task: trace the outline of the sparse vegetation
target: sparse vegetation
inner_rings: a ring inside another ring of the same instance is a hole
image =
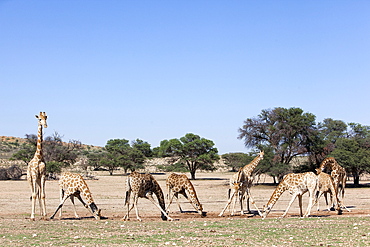
[[[188,221],[168,222],[139,222],[135,221],[127,222],[107,220],[97,221],[92,220],[70,221],[49,221],[27,222],[20,218],[11,220],[7,219],[0,222],[0,245],[23,246],[37,245],[42,246],[123,246],[368,246],[370,242],[370,218],[361,218],[355,217],[339,218],[332,217],[328,218],[307,218],[303,219],[297,218],[271,219],[236,219],[211,221],[206,219]]]

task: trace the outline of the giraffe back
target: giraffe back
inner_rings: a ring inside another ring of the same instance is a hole
[[[329,174],[325,173],[320,173],[318,176],[318,187],[320,191],[325,192],[329,192],[334,193],[334,183],[333,179]]]
[[[287,190],[293,195],[301,195],[309,191],[313,193],[317,192],[318,184],[318,177],[312,172],[306,172],[304,173],[291,173],[284,176],[282,181],[279,184],[273,193],[264,209],[263,217],[265,217],[271,210],[274,205],[283,193]]]
[[[63,190],[65,194],[70,195],[76,194],[77,193],[81,193],[87,201],[88,204],[92,204],[94,201],[92,197],[92,195],[87,184],[83,178],[80,174],[75,174],[70,172],[66,172],[64,173],[63,173],[59,181],[59,187]]]
[[[125,204],[129,203],[130,194],[133,193],[137,195],[138,197],[147,198],[147,194],[155,194],[158,200],[158,202],[160,206],[164,211],[165,209],[165,202],[163,192],[160,186],[153,176],[150,174],[146,173],[144,174],[134,171],[127,177],[126,186],[126,195]],[[166,219],[166,217],[165,217],[162,212],[162,219]]]
[[[186,192],[189,196],[192,203],[199,211],[203,211],[202,205],[200,203],[193,185],[187,176],[184,174],[171,173],[168,177],[166,181],[166,182],[168,189],[173,191],[173,192],[182,194],[186,197],[187,197]]]

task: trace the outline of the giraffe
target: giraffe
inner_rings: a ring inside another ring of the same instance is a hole
[[[233,209],[231,215],[234,215],[235,210],[235,205],[237,197],[236,198],[236,193],[239,194],[240,203],[241,209],[241,214],[244,214],[243,205],[243,201],[245,198],[244,194],[248,195],[246,196],[247,202],[246,200],[246,205],[248,209],[248,212],[250,212],[249,203],[249,199],[257,210],[261,217],[261,212],[255,204],[250,192],[250,187],[251,189],[253,179],[252,174],[256,167],[263,158],[264,154],[264,151],[260,151],[258,155],[248,164],[246,165],[230,178],[230,184],[229,195],[231,194],[231,197],[229,196],[229,199],[225,207],[218,216],[222,216],[227,207],[229,206],[234,197]]]
[[[345,208],[349,213],[350,211],[343,203],[347,176],[346,173],[345,169],[339,165],[335,159],[335,158],[331,157],[327,157],[322,161],[318,170],[317,171],[318,174],[322,172],[327,168],[331,170],[330,176],[333,178],[335,189],[336,194],[341,197],[341,201],[340,202],[342,207]]]
[[[184,174],[171,173],[168,177],[166,181],[166,185],[168,193],[170,200],[166,210],[168,212],[170,206],[172,202],[174,197],[176,197],[177,204],[181,213],[183,213],[182,209],[178,200],[178,194],[182,194],[185,198],[189,200],[189,201],[202,217],[205,216],[202,206],[199,201],[195,190],[193,185],[186,175]],[[171,193],[172,191],[172,195],[171,197]]]
[[[165,210],[166,210],[163,192],[158,183],[152,175],[147,173],[146,174],[142,174],[134,171],[127,177],[126,184],[125,205],[127,205],[127,214],[121,220],[129,220],[129,214],[131,210],[135,207],[136,215],[137,220],[142,221],[139,215],[137,205],[138,199],[139,197],[148,199],[151,202],[161,211],[161,216],[162,220],[168,220],[172,221],[173,219],[169,217]],[[133,193],[133,202],[131,207],[130,202],[131,193]],[[155,194],[158,200],[158,205],[155,201],[153,197],[153,193]]]
[[[333,195],[334,197],[334,201],[337,206],[336,209],[338,211],[338,215],[339,214],[343,213],[340,207],[340,202],[336,193],[333,178],[328,174],[323,172],[318,168],[317,167],[316,171],[318,174],[318,190],[319,192],[317,196],[317,211],[319,211],[319,200],[322,195],[324,195],[327,207],[329,205],[328,203],[327,194],[330,194],[331,198],[331,201],[333,201]],[[328,209],[330,212],[330,207]]]
[[[46,167],[42,152],[43,132],[43,127],[47,129],[47,116],[45,112],[40,112],[40,114],[35,116],[38,120],[38,130],[36,151],[34,156],[28,164],[27,171],[27,180],[31,188],[31,192],[32,194],[31,198],[32,202],[32,208],[30,220],[35,220],[35,216],[36,198],[40,199],[39,200],[42,216],[44,219],[46,216],[45,189],[46,171]]]
[[[304,173],[291,173],[284,176],[282,181],[279,184],[273,193],[263,211],[263,216],[262,214],[263,219],[268,215],[272,208],[283,193],[287,190],[292,194],[292,198],[289,203],[287,208],[282,216],[285,217],[289,209],[297,196],[299,200],[300,214],[301,217],[309,217],[312,206],[316,203],[318,184],[318,177],[312,172],[306,172]],[[306,211],[304,216],[302,210],[302,195],[308,191],[309,193],[309,203]]]
[[[65,202],[69,197],[73,205],[75,217],[79,218],[78,214],[77,214],[74,202],[74,197],[77,197],[84,206],[85,208],[90,209],[95,219],[100,220],[101,214],[101,209],[98,209],[93,199],[90,191],[87,184],[83,178],[80,174],[75,174],[70,172],[66,172],[62,174],[62,175],[59,181],[60,195],[60,203],[54,213],[49,219],[53,219],[59,209],[60,211],[60,218],[62,215],[62,207]],[[82,200],[81,193],[87,201],[87,204]]]
[[[238,194],[240,197],[242,196],[240,191],[242,190],[243,184],[245,180],[244,178],[245,174],[244,175],[243,171],[241,167],[238,172],[234,174],[230,180],[229,197],[228,201],[222,211],[220,212],[219,217],[221,217],[224,213],[231,203],[233,200],[233,206],[232,210],[231,215],[234,215],[234,211],[237,198]],[[242,207],[242,202],[241,204],[241,209]],[[241,202],[241,197],[240,200]]]

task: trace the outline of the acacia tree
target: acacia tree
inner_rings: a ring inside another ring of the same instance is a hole
[[[162,157],[174,157],[174,160],[179,159],[178,163],[185,165],[189,171],[191,175],[191,179],[195,180],[195,175],[196,171],[200,169],[205,170],[215,170],[213,163],[219,159],[218,152],[217,148],[214,147],[214,142],[191,133],[189,133],[179,139],[163,140],[160,144],[160,146],[157,150],[158,155]]]
[[[274,173],[278,175],[279,180],[289,171],[286,169],[293,157],[309,153],[313,147],[315,137],[317,137],[318,133],[315,123],[315,116],[310,113],[304,113],[302,109],[293,107],[288,109],[280,107],[270,110],[262,110],[261,114],[254,118],[249,118],[244,121],[244,125],[239,130],[239,139],[244,139],[245,147],[256,147],[259,145],[264,145],[272,148],[274,155],[271,169],[279,168],[279,172],[274,171]]]

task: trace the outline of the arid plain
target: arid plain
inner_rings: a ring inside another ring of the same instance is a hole
[[[125,215],[124,198],[126,176],[117,174],[112,176],[102,175],[96,176],[97,180],[86,180],[96,203],[102,210],[102,215],[110,219],[120,219]],[[192,181],[204,209],[207,213],[207,218],[220,218],[218,215],[226,204],[227,200],[228,181],[232,174],[227,172],[219,172],[215,173],[197,173],[197,179]],[[11,218],[17,215],[23,215],[25,219],[29,216],[31,207],[29,186],[26,180],[7,181],[0,181],[0,218]],[[352,181],[349,181],[346,189],[344,203],[352,212],[343,211],[342,217],[350,216],[370,216],[370,187],[353,188]],[[268,177],[259,179],[260,185],[255,185],[251,188],[251,192],[256,204],[260,209],[266,204],[274,190],[275,186],[269,184],[271,181]],[[58,180],[46,181],[46,196],[47,212],[49,216],[53,213],[59,202],[59,195]],[[174,202],[171,206],[171,216],[175,219],[183,220],[200,218],[200,216],[194,212],[194,209],[184,197],[180,196],[180,201],[184,210],[189,212],[181,214]],[[140,215],[144,221],[160,220],[160,214],[157,208],[149,201],[141,198],[138,203]],[[279,217],[286,208],[291,197],[289,193],[285,192],[275,205],[268,217]],[[337,217],[336,212],[332,212],[325,210],[325,201],[323,197],[320,200],[320,210],[318,213],[315,205],[311,213],[314,216],[320,216],[324,215]],[[72,203],[68,199],[63,208],[63,219],[74,218]],[[165,183],[168,173],[159,173],[154,175],[162,188],[165,195],[167,193]],[[288,213],[288,217],[295,217],[299,214],[298,199],[296,199]],[[77,211],[81,217],[90,217],[89,213],[77,199],[76,203]],[[306,210],[308,198],[307,192],[303,197],[303,209]],[[260,216],[247,215],[241,216],[234,216],[246,218],[251,217],[257,218]],[[130,213],[131,220],[135,220],[135,213],[134,210]],[[230,212],[226,211],[223,218],[230,217]],[[362,184],[368,185],[370,181],[361,181]],[[241,208],[237,205],[238,212]],[[54,219],[59,221],[59,216]],[[252,205],[250,209],[255,210]]]

